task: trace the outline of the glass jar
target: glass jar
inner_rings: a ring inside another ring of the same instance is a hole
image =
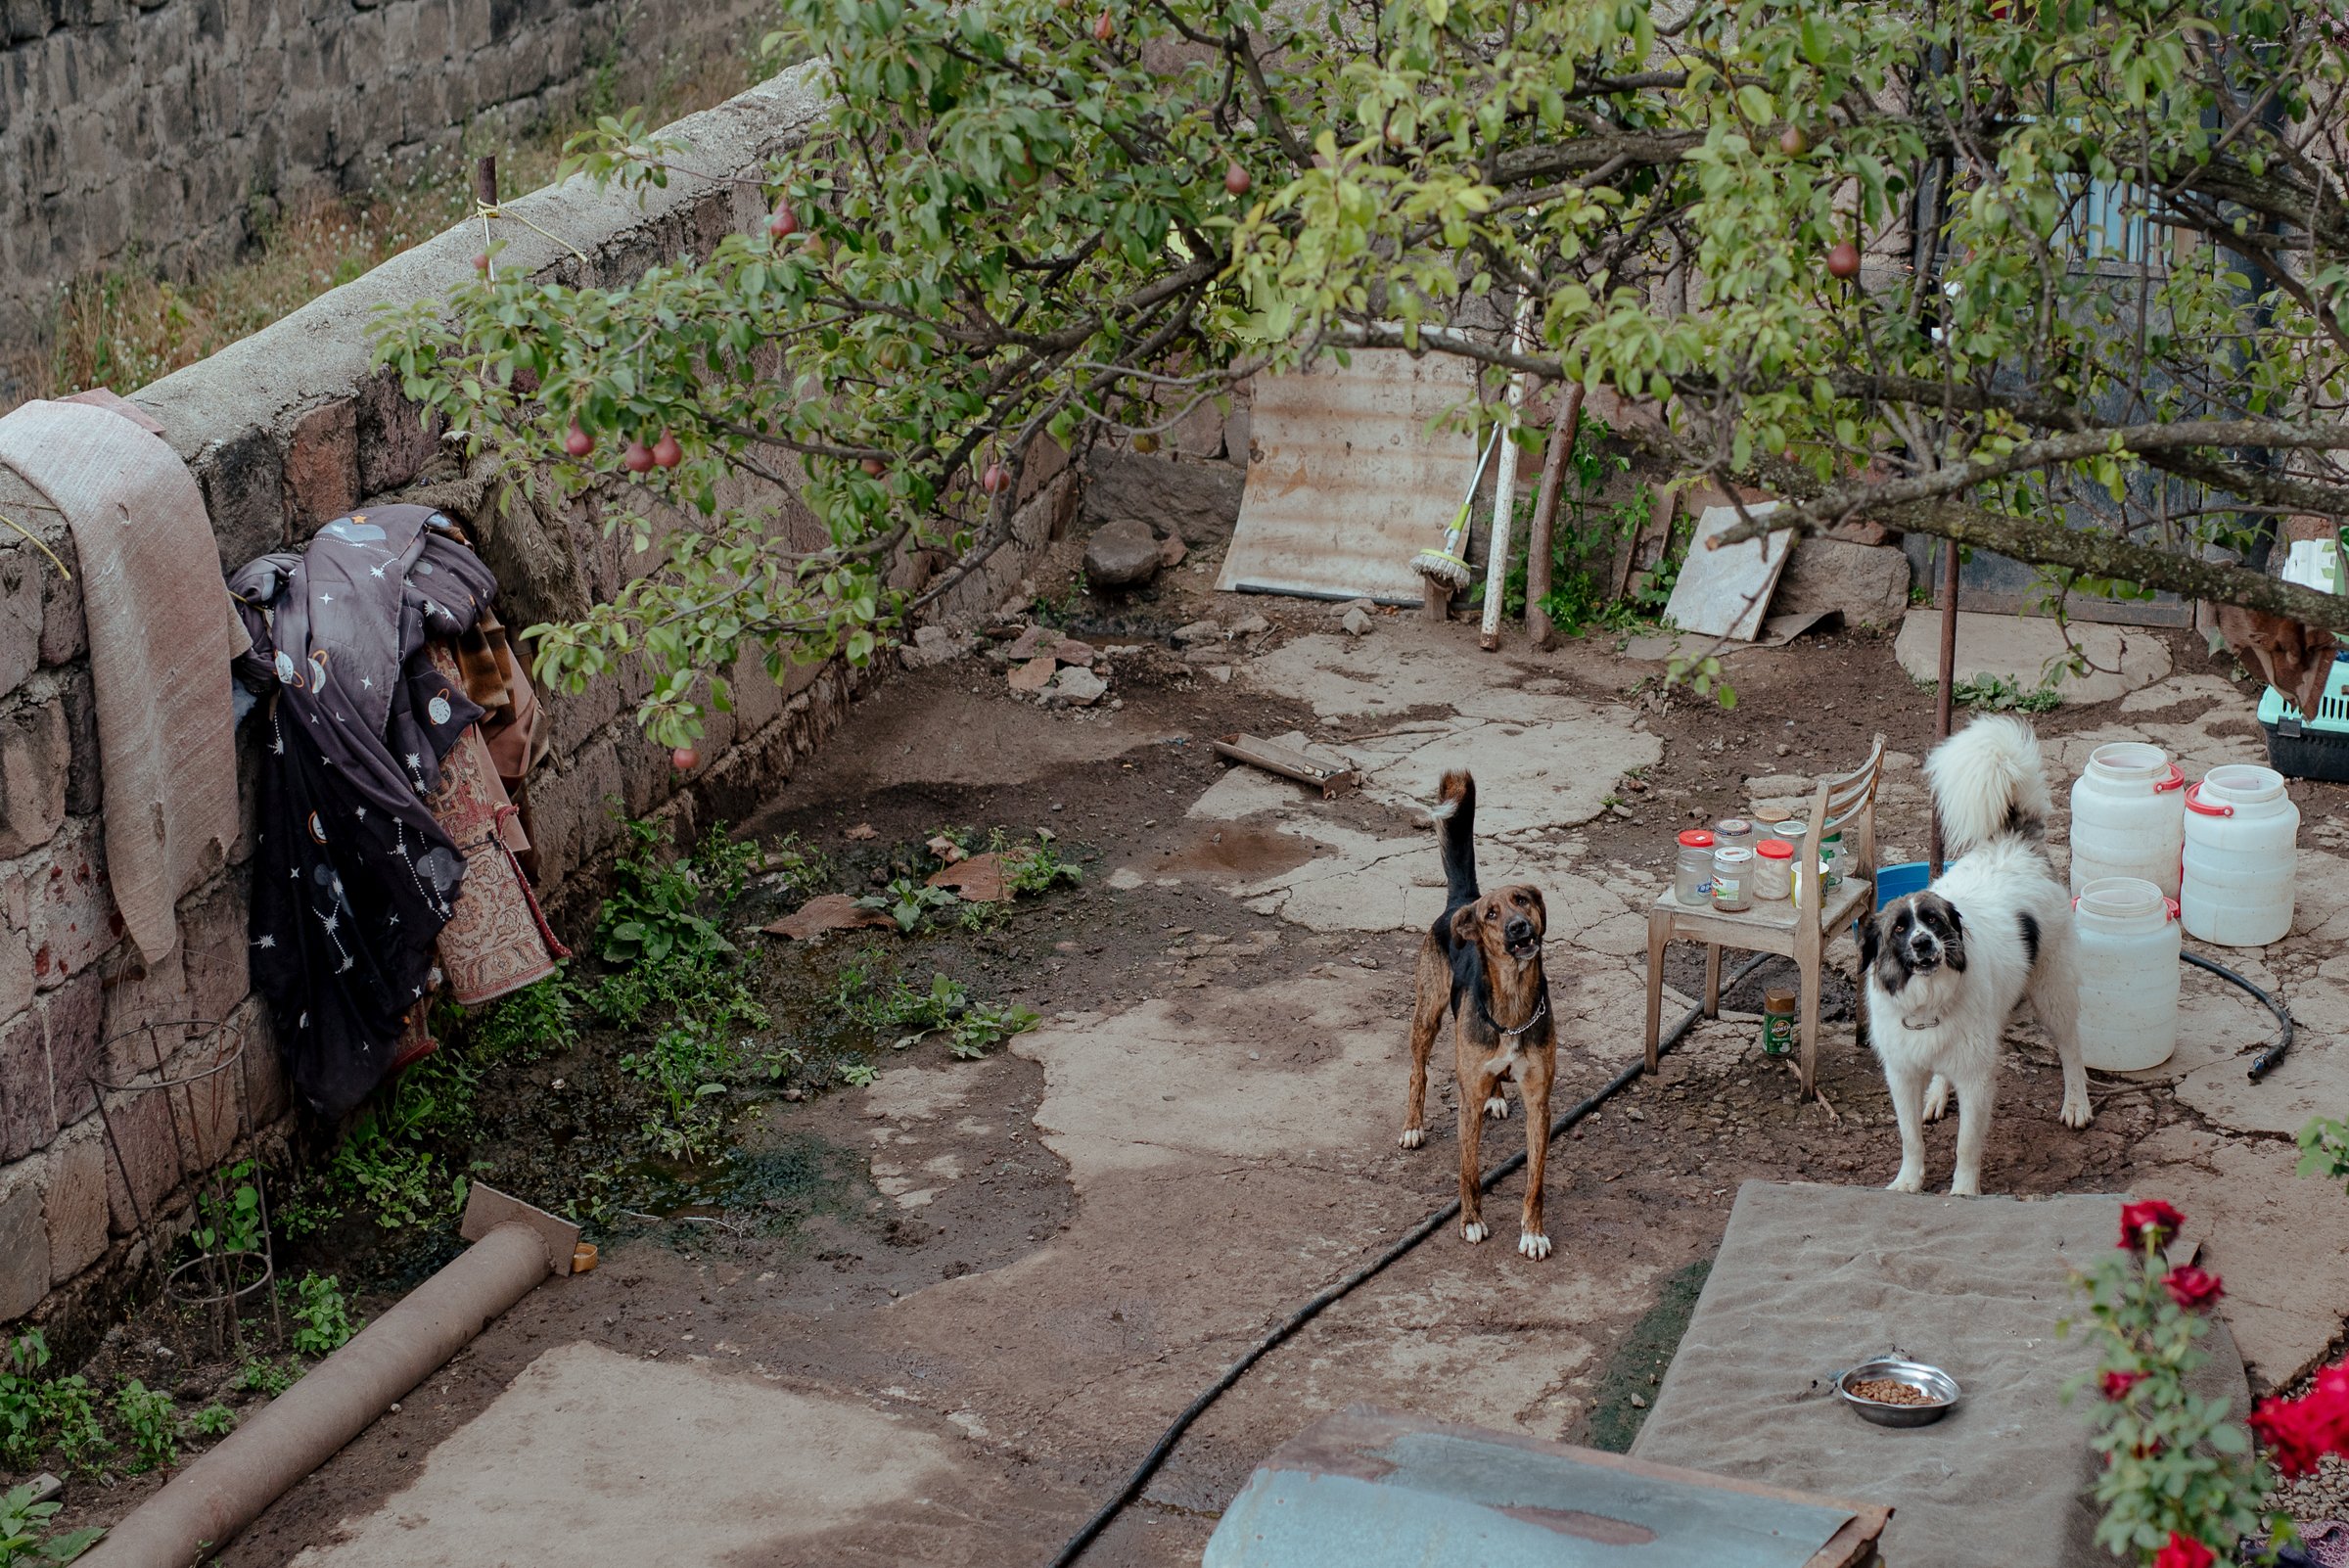
[[[1702,904],[1710,901],[1715,845],[1714,835],[1702,829],[1690,829],[1680,833],[1674,880],[1675,899],[1683,904]]]
[[[1823,827],[1819,848],[1820,883],[1822,890],[1831,890],[1841,883],[1846,852],[1843,845],[1840,824],[1830,820]]]
[[[1755,839],[1755,827],[1750,820],[1739,817],[1730,817],[1718,822],[1713,829],[1717,849],[1730,847],[1751,849]]]
[[[1714,853],[1711,893],[1714,909],[1726,912],[1742,911],[1751,907],[1754,853],[1750,848],[1733,847],[1718,847]]]
[[[1787,899],[1791,894],[1793,847],[1782,839],[1764,839],[1756,846],[1752,897],[1758,900],[1776,901]]]

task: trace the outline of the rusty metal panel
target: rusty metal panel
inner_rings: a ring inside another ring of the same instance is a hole
[[[1439,547],[1470,483],[1477,455],[1474,437],[1467,431],[1431,431],[1430,422],[1474,394],[1471,366],[1456,357],[1358,349],[1347,367],[1327,359],[1307,373],[1262,378],[1256,383],[1250,428],[1252,451],[1238,523],[1217,587],[1413,605],[1421,601],[1421,579],[1409,563],[1420,550]]]
[[[1474,1564],[1478,1568],[1807,1568],[1866,1559],[1847,1547],[1855,1510],[1836,1501],[1733,1483],[1519,1436],[1446,1425],[1359,1407],[1316,1423],[1270,1454],[1225,1512],[1204,1551],[1203,1568],[1302,1568],[1339,1562],[1353,1568],[1422,1568],[1431,1564]]]

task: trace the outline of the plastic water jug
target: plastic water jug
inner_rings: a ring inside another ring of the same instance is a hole
[[[2169,899],[2179,898],[2184,838],[2184,773],[2159,747],[2142,743],[2115,743],[2096,748],[2071,792],[2070,888],[2077,897],[2090,882],[2112,877],[2136,877],[2152,883]]]
[[[2188,791],[2181,900],[2186,934],[2224,946],[2257,946],[2280,940],[2290,929],[2293,914],[2298,809],[2285,793],[2282,775],[2267,767],[2234,764],[2216,767]]]
[[[2084,1064],[2098,1071],[2131,1071],[2155,1067],[2170,1057],[2176,1044],[2182,941],[2177,904],[2147,879],[2124,875],[2091,880],[2075,899],[2079,983],[2079,1038]]]

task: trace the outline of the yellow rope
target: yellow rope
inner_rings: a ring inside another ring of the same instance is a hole
[[[64,578],[69,581],[72,580],[72,575],[63,561],[51,547],[30,530],[4,514],[0,514],[0,522],[19,532],[50,559]]]

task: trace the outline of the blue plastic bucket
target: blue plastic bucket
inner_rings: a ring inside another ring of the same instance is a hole
[[[1880,867],[1877,873],[1875,892],[1876,907],[1880,909],[1895,899],[1924,890],[1931,882],[1929,862],[1918,861]]]

